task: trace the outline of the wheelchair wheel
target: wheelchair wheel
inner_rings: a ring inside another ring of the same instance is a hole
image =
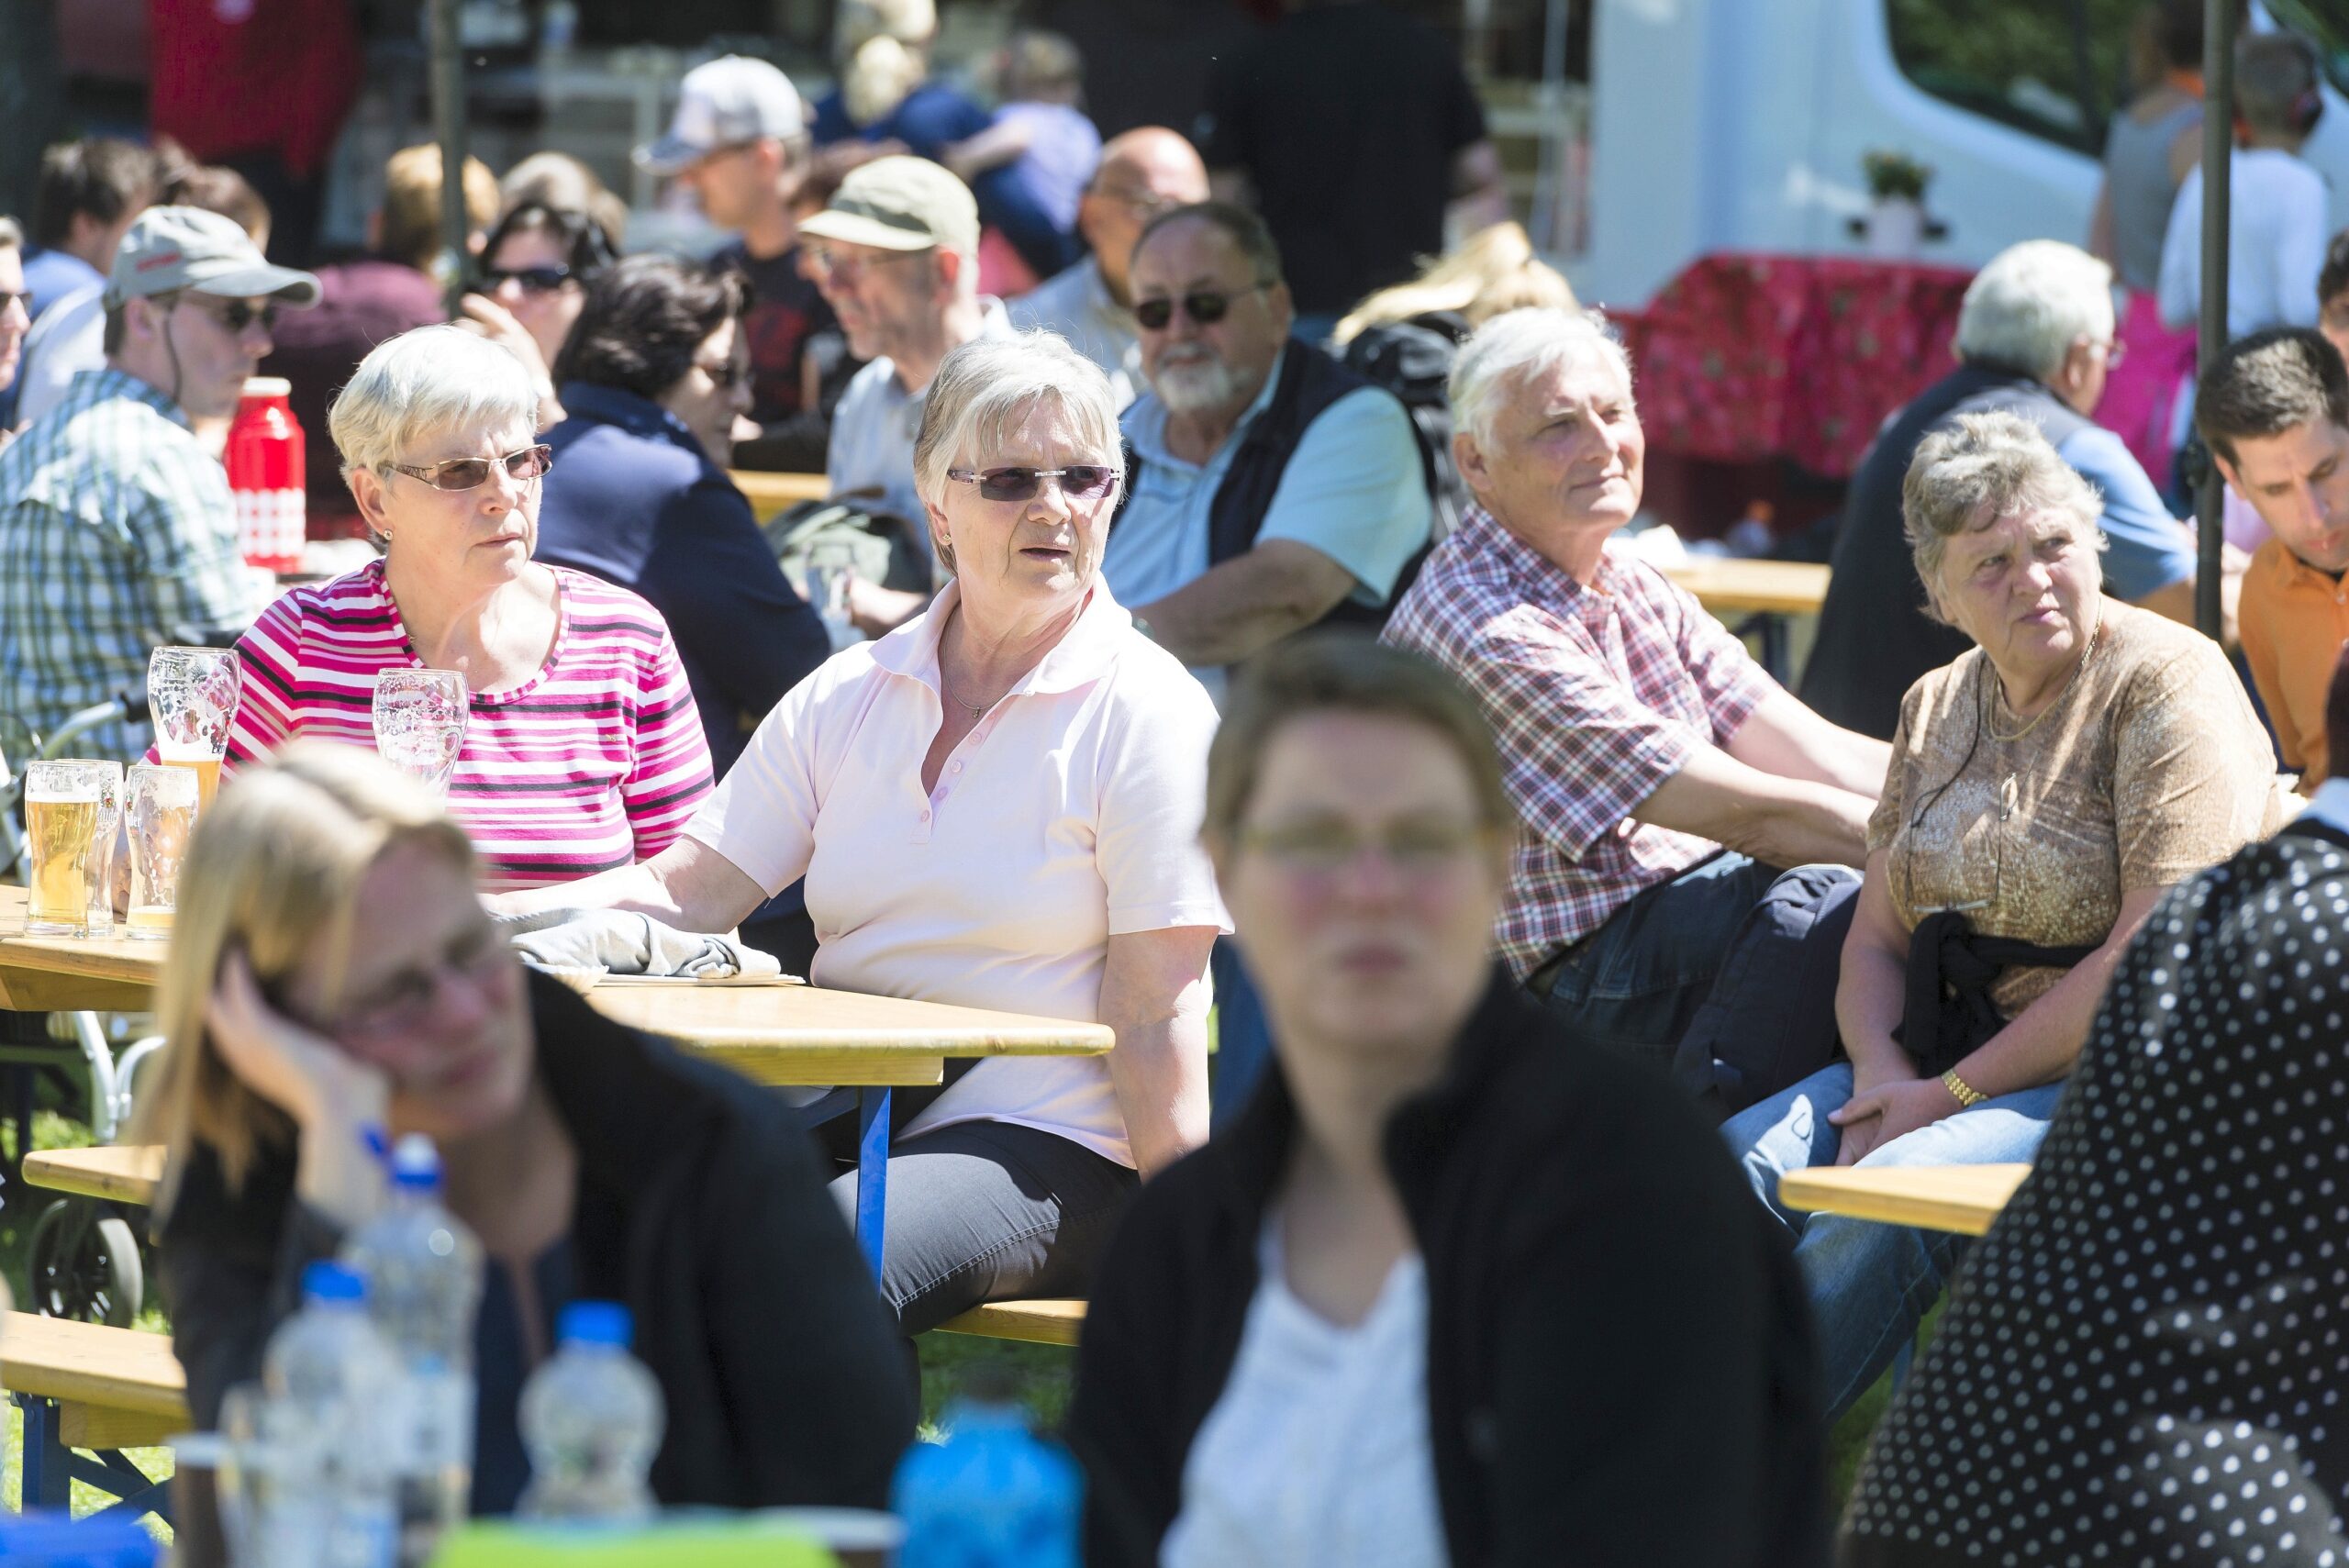
[[[117,1327],[131,1327],[142,1303],[144,1282],[143,1265],[135,1234],[128,1221],[113,1214],[79,1212],[89,1200],[61,1198],[50,1204],[37,1218],[29,1242],[28,1268],[33,1309],[41,1315]]]

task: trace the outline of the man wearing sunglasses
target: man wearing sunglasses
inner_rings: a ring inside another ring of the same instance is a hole
[[[1276,250],[1263,222],[1246,209],[1209,202],[1161,214],[1143,229],[1132,257],[1131,284],[1146,392],[1126,411],[1120,425],[1130,453],[1126,499],[1108,538],[1102,570],[1115,595],[1220,698],[1224,670],[1292,633],[1333,617],[1375,625],[1429,539],[1432,505],[1413,426],[1397,398],[1291,335],[1294,315]]]
[[[1187,139],[1166,128],[1144,126],[1121,134],[1105,144],[1096,173],[1080,199],[1076,225],[1090,250],[1087,256],[1006,306],[1013,324],[1022,329],[1044,328],[1057,332],[1108,374],[1121,406],[1130,406],[1143,385],[1130,284],[1131,258],[1144,226],[1161,212],[1208,199],[1208,181],[1204,164]]]
[[[232,220],[191,206],[155,206],[139,217],[117,249],[106,290],[105,368],[79,374],[61,403],[0,455],[0,706],[45,732],[74,710],[102,703],[140,684],[152,647],[250,624],[273,585],[247,573],[239,556],[234,506],[220,462],[191,428],[193,420],[225,420],[236,411],[244,384],[271,348],[271,327],[280,307],[314,305],[319,291],[314,275],[271,265]],[[136,760],[152,740],[145,722],[121,721],[92,732],[93,754]]]

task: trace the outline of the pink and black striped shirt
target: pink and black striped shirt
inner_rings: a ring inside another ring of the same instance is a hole
[[[653,606],[635,594],[571,568],[551,567],[559,583],[558,628],[549,659],[532,678],[507,691],[475,694],[447,802],[483,857],[484,890],[496,891],[564,882],[651,856],[672,842],[712,785],[711,758],[669,628]],[[384,670],[420,666],[378,562],[329,582],[293,589],[276,600],[238,642],[243,690],[228,751],[228,769],[301,735],[373,747],[372,703],[375,679]]]

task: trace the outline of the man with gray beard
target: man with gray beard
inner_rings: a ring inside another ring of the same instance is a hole
[[[1219,701],[1226,668],[1296,631],[1328,619],[1377,626],[1429,541],[1431,510],[1426,472],[1410,420],[1397,398],[1289,334],[1295,315],[1275,244],[1259,217],[1244,209],[1211,201],[1163,213],[1144,229],[1133,251],[1129,280],[1147,387],[1120,421],[1130,457],[1127,483],[1102,561],[1109,588],[1154,638],[1191,666]]]

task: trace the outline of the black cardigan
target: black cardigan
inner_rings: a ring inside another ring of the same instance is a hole
[[[662,1503],[726,1506],[883,1506],[896,1462],[912,1437],[917,1410],[903,1347],[827,1187],[812,1146],[771,1091],[604,1018],[560,984],[529,977],[539,1073],[576,1146],[580,1167],[571,1243],[578,1295],[626,1303],[636,1319],[635,1353],[655,1373],[666,1400],[668,1424],[651,1479]],[[258,1375],[265,1339],[295,1302],[302,1266],[333,1251],[340,1238],[294,1197],[295,1154],[291,1143],[265,1153],[233,1196],[208,1146],[196,1149],[158,1238],[163,1283],[195,1421],[211,1427],[227,1387]]]
[[[1827,1560],[1824,1433],[1807,1303],[1790,1253],[1719,1140],[1661,1074],[1575,1040],[1503,976],[1496,975],[1437,1086],[1400,1106],[1386,1132],[1386,1156],[1427,1266],[1430,1316],[1427,1379],[1436,1486],[1453,1567],[1808,1568]],[[1087,1471],[1086,1560],[1093,1568],[1152,1568],[1181,1503],[1182,1473],[1193,1440],[1229,1377],[1257,1280],[1257,1239],[1297,1122],[1284,1079],[1275,1068],[1236,1125],[1143,1187],[1102,1265],[1082,1342],[1069,1439]]]

